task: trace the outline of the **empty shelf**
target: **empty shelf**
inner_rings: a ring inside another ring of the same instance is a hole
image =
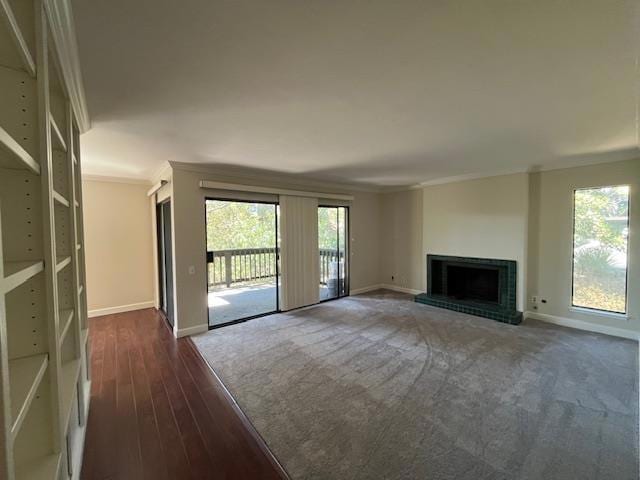
[[[49,117],[52,132],[52,136],[57,143],[58,149],[67,152],[67,146],[61,131],[58,126],[52,114],[50,112]]]
[[[40,167],[39,165],[30,154],[1,127],[0,128],[0,145],[9,152],[11,157],[14,160],[8,165],[4,165],[11,168],[24,169],[28,170],[36,174],[40,174]]]
[[[11,400],[12,419],[11,430],[13,438],[15,438],[26,415],[47,367],[48,358],[46,353],[22,358],[9,361],[9,369]]]
[[[62,270],[71,263],[71,257],[69,256],[67,257],[59,257],[57,261],[56,268],[56,272],[60,272]]]
[[[29,460],[28,464],[16,466],[16,480],[49,480],[58,478],[58,472],[60,464],[61,454],[52,454],[45,457]]]
[[[36,71],[36,66],[32,55],[23,35],[18,22],[11,7],[11,2],[3,2],[0,2],[0,10],[4,11],[5,22],[6,34],[0,35],[0,42],[13,45],[18,49],[18,55],[22,64],[17,63],[11,67],[23,68],[30,76],[35,77]]]
[[[4,267],[4,277],[0,283],[0,292],[8,292],[14,289],[24,283],[37,274],[43,271],[44,267],[44,263],[41,261],[24,261],[20,262],[5,262]]]
[[[62,424],[65,431],[68,427],[74,397],[77,392],[77,385],[81,364],[81,359],[74,359],[62,365],[61,374],[61,385],[62,389],[61,393],[62,399]]]
[[[68,310],[63,310],[59,313],[59,317],[62,328],[60,332],[60,345],[64,342],[65,337],[69,330],[73,320],[74,312],[71,308]]]
[[[53,197],[55,201],[66,207],[69,207],[69,201],[62,195],[56,191],[54,189],[53,193]]]

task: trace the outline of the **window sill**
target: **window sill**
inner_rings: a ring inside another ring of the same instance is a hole
[[[615,319],[628,321],[630,318],[628,314],[619,313],[603,311],[598,310],[579,307],[570,307],[569,310],[573,312],[579,313],[596,316],[611,318]]]

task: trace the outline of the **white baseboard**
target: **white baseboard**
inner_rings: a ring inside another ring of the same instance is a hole
[[[89,318],[106,315],[126,312],[155,307],[155,301],[147,301],[149,302],[144,302],[126,305],[90,310],[88,312],[88,316]]]
[[[351,289],[350,291],[350,295],[357,295],[365,293],[383,288],[383,285],[379,284],[377,285],[372,285],[355,289]]]
[[[177,339],[185,336],[196,335],[194,334],[204,333],[208,331],[208,325],[204,324],[205,325],[198,325],[193,327],[189,327],[181,329],[174,327],[174,335]]]
[[[417,294],[422,293],[422,291],[399,286],[390,284],[377,284],[365,287],[354,289],[350,291],[350,295],[357,295],[368,292],[381,289],[385,289],[394,291],[416,295]]]
[[[423,292],[420,290],[413,289],[391,284],[383,284],[379,287],[382,288],[387,289],[398,292],[416,295]]]
[[[636,332],[631,330],[620,328],[601,325],[574,319],[546,314],[537,312],[527,311],[525,313],[525,318],[530,318],[539,320],[558,325],[586,331],[605,334],[618,337],[636,340],[640,340],[640,332]]]

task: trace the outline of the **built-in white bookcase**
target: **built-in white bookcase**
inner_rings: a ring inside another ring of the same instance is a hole
[[[0,166],[0,478],[33,480],[79,478],[89,401],[88,339],[85,282],[79,131],[59,64],[42,0],[0,0]]]

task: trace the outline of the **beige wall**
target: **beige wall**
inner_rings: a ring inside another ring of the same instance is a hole
[[[266,177],[240,177],[189,170],[184,167],[174,168],[172,173],[175,280],[176,289],[175,304],[177,330],[179,335],[196,332],[206,328],[207,320],[205,251],[206,247],[205,222],[205,191],[199,187],[199,180],[207,180],[281,188],[320,190],[319,186],[312,186],[297,184],[292,181],[273,180]],[[345,192],[345,190],[321,188],[321,191],[353,193],[355,197],[351,207],[351,290],[380,284],[379,263],[380,195],[376,193],[360,192]],[[189,268],[193,266],[193,273],[189,273]]]
[[[533,294],[545,299],[547,303],[537,303],[539,313],[628,330],[640,331],[640,159],[575,168],[549,171],[531,174],[530,257],[529,300]],[[572,240],[572,195],[575,188],[606,186],[619,184],[630,184],[630,223],[628,281],[628,319],[598,314],[584,313],[571,308]],[[529,301],[529,310],[534,307]]]
[[[84,179],[83,185],[85,245],[88,309],[95,314],[108,312],[95,312],[102,309],[137,308],[145,308],[153,305],[154,297],[154,272],[152,226],[150,203],[147,195],[148,185],[133,184],[88,180]]]
[[[379,261],[380,269],[381,283],[412,290],[424,291],[426,282],[426,270],[423,252],[423,189],[413,189],[404,191],[382,194],[381,207],[382,217],[380,229],[381,253]]]
[[[517,283],[518,296],[517,303],[519,311],[523,309],[526,296],[526,289],[528,210],[528,174],[506,175],[425,187],[423,199],[423,265],[427,254],[436,254],[516,260],[518,272]]]
[[[382,284],[422,291],[426,290],[426,253],[496,258],[516,260],[518,265],[518,309],[531,311],[533,306],[528,301],[533,294],[546,299],[547,304],[538,304],[538,313],[587,322],[597,325],[639,331],[640,257],[637,243],[640,206],[640,161],[636,160],[537,173],[505,175],[438,185],[384,194],[355,192],[351,210],[351,290]],[[629,320],[583,313],[570,309],[572,214],[571,196],[573,188],[624,183],[631,184],[631,220],[629,282]],[[255,178],[249,180],[180,169],[173,169],[175,247],[176,316],[180,330],[206,326],[206,273],[203,258],[205,248],[204,191],[197,186],[200,179],[286,188],[301,187],[290,183],[281,183]],[[194,266],[194,274],[189,274],[189,266]]]

